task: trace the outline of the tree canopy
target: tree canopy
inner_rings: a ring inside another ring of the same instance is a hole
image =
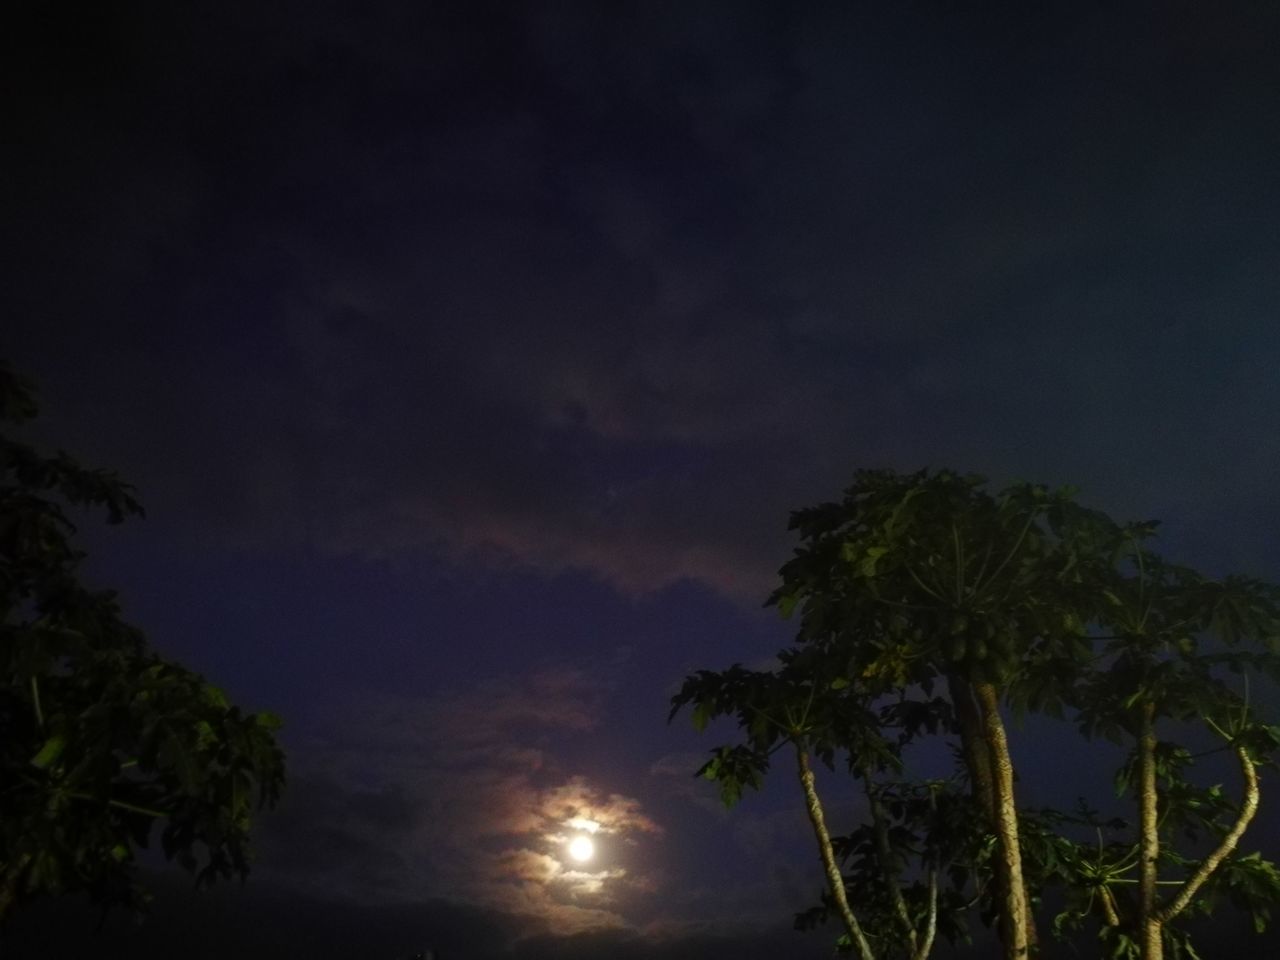
[[[0,731],[0,921],[16,904],[38,897],[82,891],[102,905],[143,906],[147,896],[137,877],[136,852],[157,837],[164,854],[194,873],[198,884],[247,873],[251,855],[249,833],[255,810],[275,805],[284,781],[284,758],[274,736],[280,721],[270,713],[245,713],[202,677],[152,652],[140,630],[124,621],[115,593],[85,586],[77,570],[85,554],[73,545],[75,512],[102,511],[113,525],[142,512],[131,487],[109,471],[85,468],[63,452],[46,455],[7,433],[0,436]],[[0,365],[0,424],[18,425],[37,414],[32,385]]]
[[[951,940],[967,938],[969,907],[996,926],[1008,960],[1036,955],[1046,933],[1036,921],[1048,889],[1065,902],[1046,935],[1067,937],[1092,929],[1114,957],[1196,956],[1180,919],[1210,911],[1223,897],[1251,912],[1260,929],[1280,888],[1280,872],[1258,854],[1240,855],[1238,845],[1260,802],[1257,766],[1269,762],[1280,741],[1280,729],[1261,722],[1248,699],[1248,675],[1280,676],[1280,588],[1246,577],[1215,579],[1168,562],[1151,548],[1155,523],[1121,523],[1075,502],[1075,491],[1022,483],[992,494],[981,477],[945,472],[863,471],[840,500],[792,513],[791,526],[802,540],[768,603],[800,619],[795,645],[780,653],[775,671],[702,671],[687,679],[672,708],[691,707],[698,727],[719,715],[736,718],[744,740],[716,750],[699,773],[720,782],[726,803],[737,802],[744,787],[760,785],[776,749],[791,743],[827,882],[822,904],[801,923],[837,916],[846,930],[840,942],[863,959],[928,956],[936,932]],[[1009,714],[1039,713],[1072,725],[1084,737],[1109,739],[1131,750],[1115,779],[1119,797],[1132,800],[1136,829],[1120,816],[1106,818],[1083,803],[1070,810],[1026,810],[1016,802],[1016,764],[1005,725]],[[808,761],[812,755],[831,768],[840,760],[866,793],[868,822],[843,837],[829,835]],[[1235,757],[1242,782],[1237,797],[1192,775],[1198,756],[1179,739],[1209,736]],[[904,758],[923,737],[946,737],[959,761],[953,777],[915,778]]]

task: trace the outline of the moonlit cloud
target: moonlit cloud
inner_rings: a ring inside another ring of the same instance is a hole
[[[544,792],[540,802],[540,813],[547,821],[560,823],[567,827],[585,829],[604,834],[631,834],[638,832],[662,834],[661,828],[641,812],[638,800],[616,794],[602,795],[595,791],[584,777],[573,777],[568,782]]]
[[[656,891],[655,878],[632,864],[636,844],[660,842],[663,831],[635,798],[612,791],[593,776],[568,770],[556,756],[561,738],[589,735],[599,722],[602,680],[582,668],[547,669],[522,679],[501,678],[419,699],[386,696],[354,698],[333,715],[324,742],[305,752],[314,767],[294,783],[283,813],[268,822],[264,840],[275,869],[308,890],[362,899],[446,897],[521,915],[558,932],[628,924],[628,909]],[[591,864],[572,863],[564,846],[572,831],[593,828],[598,850]],[[292,850],[292,866],[278,854]]]

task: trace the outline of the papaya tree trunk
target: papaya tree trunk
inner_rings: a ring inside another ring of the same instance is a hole
[[[1147,701],[1142,708],[1138,742],[1140,831],[1139,920],[1139,942],[1142,960],[1163,960],[1163,924],[1157,913],[1157,897],[1159,842],[1158,819],[1158,792],[1156,770],[1155,704]]]
[[[832,897],[849,936],[861,960],[876,960],[859,922],[850,907],[847,898],[842,874],[835,858],[821,803],[815,787],[815,780],[807,752],[798,740],[795,745],[797,755],[798,775],[805,796],[808,815],[816,838]]]
[[[1012,766],[1005,729],[999,711],[998,695],[993,684],[984,681],[974,684],[973,688],[981,716],[984,738],[992,763],[996,834],[999,842],[998,872],[1001,876],[1004,898],[1003,913],[1007,915],[1007,938],[1003,943],[1006,960],[1026,960],[1029,953],[1029,906],[1023,878]]]
[[[948,689],[956,714],[960,729],[961,749],[970,780],[973,798],[982,811],[991,832],[999,835],[999,805],[997,798],[998,765],[992,752],[982,710],[976,701],[974,687],[962,677],[952,674],[948,676]],[[997,931],[1001,944],[1008,944],[1015,939],[1017,922],[1007,909],[1007,874],[1003,869],[994,871],[992,898],[999,905]],[[1029,949],[1037,940],[1034,920],[1028,909],[1022,921]],[[1021,900],[1030,904],[1024,886]]]
[[[961,748],[969,776],[974,798],[989,818],[994,832],[996,810],[992,763],[983,733],[982,718],[974,701],[972,687],[961,677],[951,674],[948,678],[948,689],[960,728]]]

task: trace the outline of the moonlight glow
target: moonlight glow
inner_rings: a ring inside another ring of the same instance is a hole
[[[594,843],[590,837],[585,835],[578,835],[573,838],[568,845],[568,853],[575,861],[586,862],[593,857],[595,850]]]

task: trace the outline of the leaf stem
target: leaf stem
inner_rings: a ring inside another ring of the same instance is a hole
[[[38,728],[43,731],[45,727],[45,720],[42,707],[37,677],[33,675],[30,679],[30,683],[33,707]]]
[[[975,593],[979,592],[992,584],[1002,571],[1014,557],[1021,546],[1036,516],[1036,511],[1032,511],[1022,529],[1014,545],[1009,553],[991,574],[989,578],[983,583],[975,585]]]
[[[964,591],[964,563],[963,550],[954,521],[952,521],[951,528],[955,558],[955,593],[957,605],[963,603]]]
[[[934,589],[927,586],[910,565],[904,564],[905,569],[920,589],[930,596],[942,603],[946,603],[945,598],[938,592]]]
[[[169,818],[170,814],[166,812],[151,809],[113,798],[109,798],[104,802],[109,806],[127,811],[161,819]],[[86,793],[74,792],[66,795],[73,798],[93,802],[102,802],[99,798]]]

